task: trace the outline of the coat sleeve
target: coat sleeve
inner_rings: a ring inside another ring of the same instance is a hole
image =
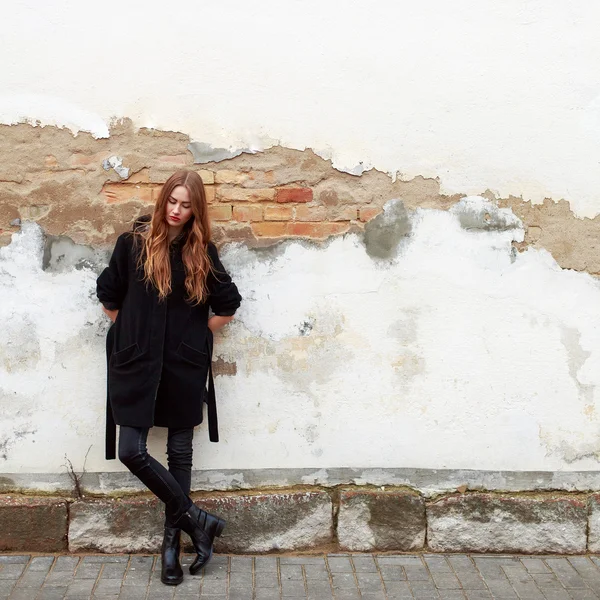
[[[102,272],[97,279],[97,296],[101,303],[109,310],[116,310],[120,308],[127,292],[128,282],[128,267],[130,248],[128,241],[129,234],[122,234],[117,241],[108,265]]]
[[[217,248],[213,243],[208,243],[208,254],[212,264],[214,272],[210,272],[208,276],[207,283],[209,295],[208,300],[209,305],[214,314],[220,316],[232,316],[240,305],[242,298],[236,286],[222,264],[219,258]]]

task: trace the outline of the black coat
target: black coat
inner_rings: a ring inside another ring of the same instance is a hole
[[[194,427],[203,421],[202,408],[204,401],[208,406],[210,441],[218,441],[216,410],[211,364],[212,356],[212,334],[207,325],[210,307],[215,315],[232,316],[240,305],[241,297],[219,259],[216,247],[210,242],[207,251],[216,274],[209,273],[207,284],[209,293],[207,302],[195,306],[186,300],[184,266],[181,254],[185,233],[174,240],[170,245],[171,285],[172,290],[167,299],[160,301],[157,290],[143,282],[143,269],[136,267],[142,239],[135,232],[128,232],[119,236],[108,266],[97,279],[97,296],[108,310],[120,309],[116,321],[107,334],[108,385],[106,458],[114,458],[115,424],[137,427],[163,426],[168,427]]]

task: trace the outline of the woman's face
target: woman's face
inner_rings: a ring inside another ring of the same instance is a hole
[[[191,219],[193,214],[188,189],[183,186],[176,186],[167,200],[165,212],[165,218],[169,226],[175,228],[180,229]]]

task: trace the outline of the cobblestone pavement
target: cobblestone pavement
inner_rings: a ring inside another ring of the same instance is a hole
[[[302,598],[312,600],[386,600],[486,600],[494,598],[502,600],[589,600],[600,598],[600,557],[592,556],[516,556],[440,554],[410,555],[356,555],[334,554],[315,556],[215,556],[203,574],[193,577],[186,571],[185,582],[174,588],[160,583],[160,559],[152,555],[22,555],[0,554],[0,600],[190,600],[194,599],[267,600],[286,598]],[[183,558],[184,565],[190,565],[191,555]]]

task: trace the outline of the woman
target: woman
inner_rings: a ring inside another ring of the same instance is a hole
[[[107,421],[120,425],[119,458],[165,505],[165,527],[163,543],[161,580],[166,584],[177,585],[184,579],[179,561],[181,529],[190,535],[197,555],[189,572],[195,574],[210,561],[214,538],[220,535],[225,524],[223,520],[196,507],[190,498],[193,427],[202,422],[202,403],[207,402],[210,439],[218,442],[215,396],[211,370],[212,334],[232,320],[242,298],[220,262],[216,248],[210,241],[210,228],[204,187],[200,175],[191,171],[177,171],[163,186],[151,217],[140,218],[132,231],[119,236],[109,264],[97,279],[97,295],[113,324],[107,336],[108,388]],[[148,431],[151,426],[168,427],[167,455],[168,470],[148,454],[146,446]],[[115,458],[109,442],[115,440],[107,426],[107,458]],[[209,319],[209,306],[214,314]]]

